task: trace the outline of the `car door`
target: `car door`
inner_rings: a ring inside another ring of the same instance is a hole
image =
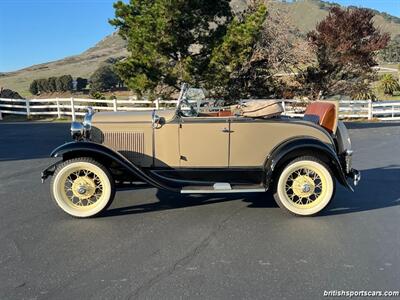
[[[179,136],[180,164],[181,167],[202,168],[227,168],[229,165],[229,118],[223,118],[219,117],[215,118],[211,117],[182,117],[180,120]]]
[[[231,118],[230,152],[230,167],[235,168],[239,167],[242,168],[262,168],[264,161],[265,163],[266,156],[272,149],[280,138],[282,132],[279,129],[279,123],[260,120],[256,120],[249,118]]]

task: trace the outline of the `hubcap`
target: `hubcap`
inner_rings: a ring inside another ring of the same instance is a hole
[[[303,193],[307,193],[311,191],[311,188],[309,184],[304,184],[302,187],[302,189]]]
[[[308,197],[313,194],[315,187],[313,180],[313,179],[306,175],[300,175],[294,179],[292,187],[294,194],[300,197]]]
[[[86,188],[83,186],[81,186],[80,188],[79,186],[78,193],[82,195],[86,193]]]
[[[300,168],[295,170],[288,176],[286,181],[285,188],[286,195],[291,202],[296,206],[303,208],[307,208],[316,205],[323,195],[324,189],[324,180],[323,176],[318,170],[306,168]]]
[[[82,169],[71,173],[67,176],[65,180],[64,187],[65,194],[68,199],[73,205],[82,207],[82,206],[86,207],[95,204],[101,196],[103,191],[103,185],[99,177],[93,171]]]

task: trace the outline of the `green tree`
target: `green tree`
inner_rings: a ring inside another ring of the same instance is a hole
[[[56,79],[57,81],[56,77],[52,77],[48,78],[48,91],[51,92],[56,92],[57,90],[56,83]]]
[[[398,81],[396,80],[392,74],[386,74],[384,75],[383,75],[379,82],[379,87],[382,92],[387,95],[393,95],[395,91],[400,91],[400,85]]]
[[[328,16],[317,25],[316,29],[308,34],[309,41],[315,52],[317,57],[317,65],[311,66],[302,74],[300,80],[306,88],[311,96],[315,97],[321,92],[326,96],[337,94],[343,94],[348,95],[352,94],[362,86],[366,80],[371,81],[375,74],[372,68],[376,64],[376,52],[386,47],[390,38],[388,34],[382,34],[374,25],[373,19],[374,14],[371,10],[355,8],[351,9],[344,9],[337,7],[331,8]]]
[[[119,34],[128,41],[129,56],[117,64],[117,70],[120,76],[129,88],[140,94],[152,94],[158,85],[167,86],[177,90],[183,81],[192,82],[199,82],[202,78],[207,69],[211,54],[216,46],[220,44],[226,32],[226,28],[232,18],[232,13],[228,0],[133,0],[126,4],[120,0],[114,4],[115,10],[115,18],[109,22],[119,29]]]
[[[108,90],[117,86],[120,80],[118,76],[114,70],[114,66],[113,66],[109,64],[105,64],[101,66],[91,75],[90,80],[90,89],[92,93],[98,91],[100,92]]]
[[[29,90],[32,95],[37,95],[39,91],[38,86],[37,80],[33,80],[30,85]]]
[[[73,87],[73,79],[71,75],[63,75],[59,77],[58,77],[56,81],[56,87],[57,91],[63,92],[68,91],[72,91]]]
[[[86,88],[87,84],[88,84],[88,80],[85,78],[78,77],[76,80],[77,85],[76,87],[77,91],[81,91]]]
[[[213,50],[209,66],[206,86],[215,96],[233,100],[232,98],[259,96],[264,93],[268,82],[268,61],[264,59],[265,57],[258,58],[255,54],[255,45],[261,35],[260,34],[267,16],[267,11],[265,5],[256,5],[240,16],[234,18],[230,24],[221,44]]]
[[[56,82],[56,91],[58,92],[62,92],[63,90],[63,83],[61,79],[61,77],[56,77],[55,84]]]
[[[49,91],[48,80],[46,79],[38,79],[37,82],[38,92],[41,93],[45,93]]]

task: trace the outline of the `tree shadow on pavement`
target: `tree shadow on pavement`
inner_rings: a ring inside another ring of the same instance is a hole
[[[388,166],[390,167],[371,169],[362,171],[362,179],[359,185],[355,189],[354,193],[337,184],[336,196],[332,200],[328,207],[319,214],[319,217],[374,210],[382,208],[391,207],[400,205],[400,170],[399,166]],[[245,194],[241,194],[193,195],[183,195],[159,190],[156,195],[158,202],[140,204],[124,207],[110,209],[104,213],[101,217],[136,214],[183,208],[188,207],[207,205],[224,202],[240,200],[249,203],[248,208],[272,208],[277,206],[270,192],[266,193]]]
[[[43,158],[48,158],[52,150],[67,141],[71,140],[69,128],[71,124],[63,123],[28,123],[22,122],[19,124],[0,124],[1,135],[0,136],[0,161],[25,160]]]

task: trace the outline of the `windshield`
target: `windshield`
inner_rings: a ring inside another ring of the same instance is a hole
[[[178,101],[178,105],[177,109],[179,114],[184,117],[194,117],[199,116],[200,113],[216,109],[215,104],[221,104],[217,101],[210,100],[206,98],[206,90],[199,88],[192,88],[185,84],[182,87],[180,95]]]

